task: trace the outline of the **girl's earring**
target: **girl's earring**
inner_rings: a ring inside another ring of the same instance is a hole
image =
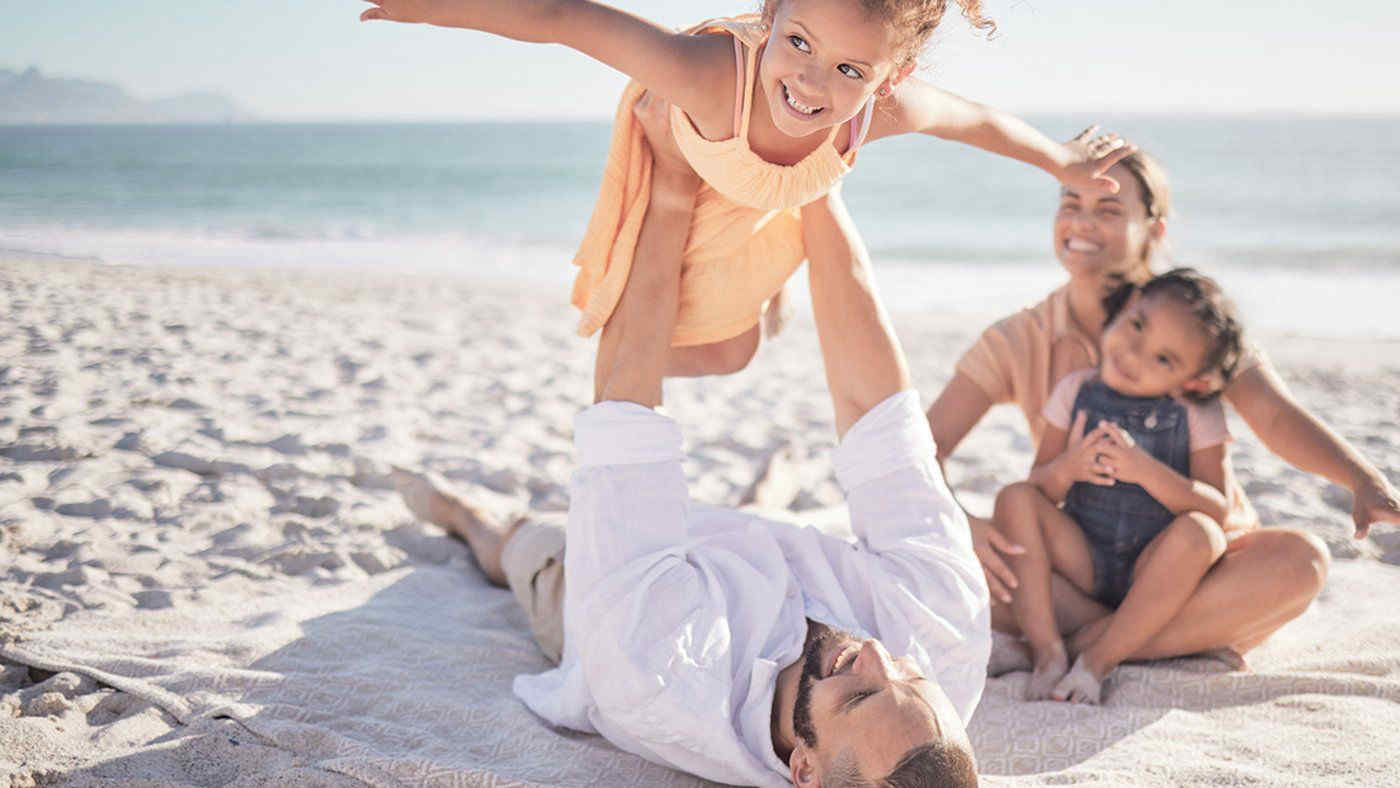
[[[891,89],[888,84],[884,84],[886,85],[881,86],[877,91],[878,96],[883,97],[887,97],[891,94]]]

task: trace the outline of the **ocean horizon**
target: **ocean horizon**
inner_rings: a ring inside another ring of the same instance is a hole
[[[475,276],[566,284],[573,274],[570,260],[593,207],[609,137],[608,122],[429,122],[0,126],[0,252],[145,265],[365,267],[457,272]],[[1380,318],[1400,293],[1400,116],[1209,115],[1191,114],[1029,115],[1028,120],[1054,138],[1069,138],[1091,120],[1120,133],[1160,158],[1172,177],[1174,211],[1169,233],[1169,263],[1200,266],[1225,281],[1245,276],[1248,290],[1268,292],[1260,311],[1279,312],[1282,297],[1294,322],[1321,293],[1356,305],[1334,318],[1301,318],[1305,334],[1400,336]],[[846,200],[878,267],[918,281],[953,278],[988,291],[991,312],[1021,297],[1020,281],[1054,284],[1059,273],[1049,246],[1057,185],[1038,169],[934,138],[900,137],[865,147],[845,187]],[[901,285],[891,305],[924,306]],[[1237,292],[1243,306],[1256,299]]]

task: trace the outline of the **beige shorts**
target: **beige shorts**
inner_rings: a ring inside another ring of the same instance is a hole
[[[531,519],[519,526],[502,549],[501,563],[508,585],[528,617],[533,636],[543,653],[556,664],[561,660],[563,641],[564,570],[565,528],[562,519]]]

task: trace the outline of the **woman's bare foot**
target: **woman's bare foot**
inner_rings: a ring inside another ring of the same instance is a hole
[[[1067,674],[1054,686],[1052,697],[1057,700],[1075,703],[1098,705],[1101,700],[1103,678],[1096,677],[1088,665],[1085,656],[1081,654]]]
[[[480,507],[441,490],[425,475],[394,467],[389,475],[406,506],[417,517],[442,527],[467,542],[487,578],[496,585],[505,585],[506,581],[501,564],[501,557],[504,545],[510,534],[523,518],[512,518],[506,522],[492,516]]]
[[[1069,664],[1063,643],[1056,643],[1043,653],[1037,654],[1025,695],[1026,700],[1033,701],[1050,699],[1052,691],[1066,674]]]
[[[1018,637],[992,629],[992,645],[987,673],[988,677],[996,677],[1012,672],[1030,670],[1034,665],[1028,645]]]
[[[1232,671],[1249,671],[1250,667],[1243,654],[1231,647],[1223,647],[1199,652],[1193,656],[1215,660],[1225,665]]]

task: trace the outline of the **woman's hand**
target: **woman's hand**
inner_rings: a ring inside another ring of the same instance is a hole
[[[1074,188],[1106,188],[1116,194],[1119,189],[1118,181],[1104,174],[1114,165],[1138,149],[1112,132],[1095,136],[1099,128],[1096,124],[1087,128],[1064,145],[1070,156],[1070,161],[1063,169],[1060,179],[1065,185]]]
[[[968,514],[967,516],[972,537],[974,551],[981,563],[991,596],[1002,603],[1010,603],[1011,599],[1010,589],[1018,588],[1019,583],[1014,573],[1002,558],[1002,554],[1024,554],[1025,547],[1011,541],[997,531],[992,521]]]
[[[1372,524],[1384,522],[1400,525],[1400,495],[1388,482],[1384,477],[1369,477],[1353,490],[1353,515],[1355,526],[1355,539],[1362,539],[1366,537]]]

